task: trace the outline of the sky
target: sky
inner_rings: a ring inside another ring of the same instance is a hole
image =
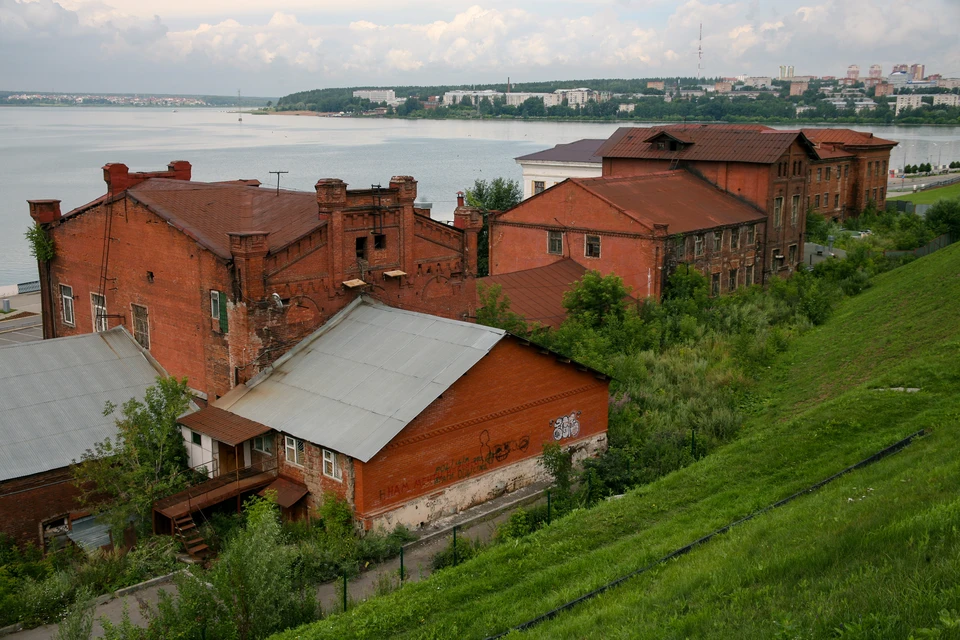
[[[0,0],[0,90],[230,95],[242,88],[244,95],[273,97],[316,87],[455,84],[583,79],[696,76],[699,25],[703,23],[703,70],[704,76],[777,75],[779,64],[793,65],[798,75],[844,75],[848,64],[859,64],[864,75],[871,64],[881,64],[886,75],[894,63],[925,63],[928,72],[960,77],[960,43],[955,30],[960,21],[960,0],[800,0],[577,0],[419,0],[411,7],[395,0],[67,0]]]

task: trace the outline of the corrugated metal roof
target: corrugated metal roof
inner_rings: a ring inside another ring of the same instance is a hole
[[[502,289],[502,293],[509,298],[511,311],[522,316],[529,322],[536,322],[555,328],[559,327],[566,318],[566,309],[562,303],[564,294],[570,289],[572,284],[580,279],[587,270],[572,259],[566,258],[546,266],[509,273],[493,275],[482,278],[481,282],[486,285],[499,284]]]
[[[846,146],[857,147],[861,146],[872,147],[897,146],[898,142],[878,137],[870,132],[863,132],[845,128],[803,128],[802,133],[815,143],[833,143]]]
[[[275,491],[277,495],[276,500],[278,505],[284,508],[290,508],[310,491],[306,485],[284,477],[279,477],[257,494],[262,496],[268,491]]]
[[[567,180],[606,200],[634,219],[651,229],[656,224],[668,225],[667,234],[675,234],[764,220],[767,215],[753,206],[723,191],[714,185],[683,170],[674,170],[628,177],[575,178]],[[562,183],[553,189],[563,187]]]
[[[559,144],[552,148],[515,158],[516,161],[569,162],[592,163],[601,164],[602,158],[596,153],[606,140],[604,139],[583,139],[571,143]]]
[[[382,306],[361,296],[250,383],[248,392],[219,400],[219,407],[301,439],[329,448],[365,462],[371,458],[441,394],[489,352],[506,335],[503,330]]]
[[[179,418],[179,423],[193,430],[207,435],[230,446],[236,446],[252,438],[263,434],[271,430],[271,428],[213,406],[208,406],[198,411]]]
[[[157,376],[166,374],[147,357],[125,329],[118,327],[105,332],[0,347],[0,481],[20,477],[67,466],[98,442],[115,435],[114,417],[102,415],[105,404],[108,400],[118,406],[134,397],[142,397],[147,387],[155,384]]]
[[[737,162],[767,164],[776,162],[797,138],[806,139],[799,131],[777,131],[761,125],[730,125],[698,124],[694,125],[670,125],[647,128],[625,127],[618,129],[597,152],[601,157],[701,161]],[[658,149],[656,140],[661,132],[689,142],[680,150],[670,150],[669,145],[664,149]]]

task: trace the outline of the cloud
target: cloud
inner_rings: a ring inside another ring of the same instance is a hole
[[[926,61],[930,70],[960,76],[960,46],[951,31],[960,18],[957,0],[929,0],[924,11],[894,0],[782,0],[772,4],[748,0],[658,0],[549,3],[544,0],[476,0],[469,4],[429,2],[406,14],[380,0],[325,5],[306,0],[278,0],[272,13],[264,14],[263,2],[218,0],[153,2],[145,0],[0,0],[0,54],[19,63],[0,68],[0,89],[60,88],[66,90],[220,93],[242,85],[245,93],[276,95],[325,85],[469,83],[512,77],[515,81],[599,77],[633,77],[696,74],[701,23],[703,27],[704,75],[775,74],[777,64],[795,64],[798,74],[841,74],[847,65]],[[341,12],[318,18],[318,7]]]

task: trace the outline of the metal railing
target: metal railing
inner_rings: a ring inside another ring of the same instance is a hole
[[[208,478],[197,483],[179,492],[155,502],[154,511],[161,511],[185,502],[186,513],[190,513],[206,506],[201,498],[214,491],[235,485],[237,493],[242,492],[241,481],[265,473],[273,472],[274,477],[278,468],[278,462],[275,456],[250,465],[219,473],[217,460],[210,464],[198,465],[185,470],[181,474],[198,474]],[[207,477],[212,464],[215,469],[213,478]]]

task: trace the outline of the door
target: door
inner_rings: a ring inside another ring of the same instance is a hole
[[[223,474],[234,472],[237,468],[237,456],[236,449],[233,447],[220,442],[218,442],[219,449],[220,473]]]

